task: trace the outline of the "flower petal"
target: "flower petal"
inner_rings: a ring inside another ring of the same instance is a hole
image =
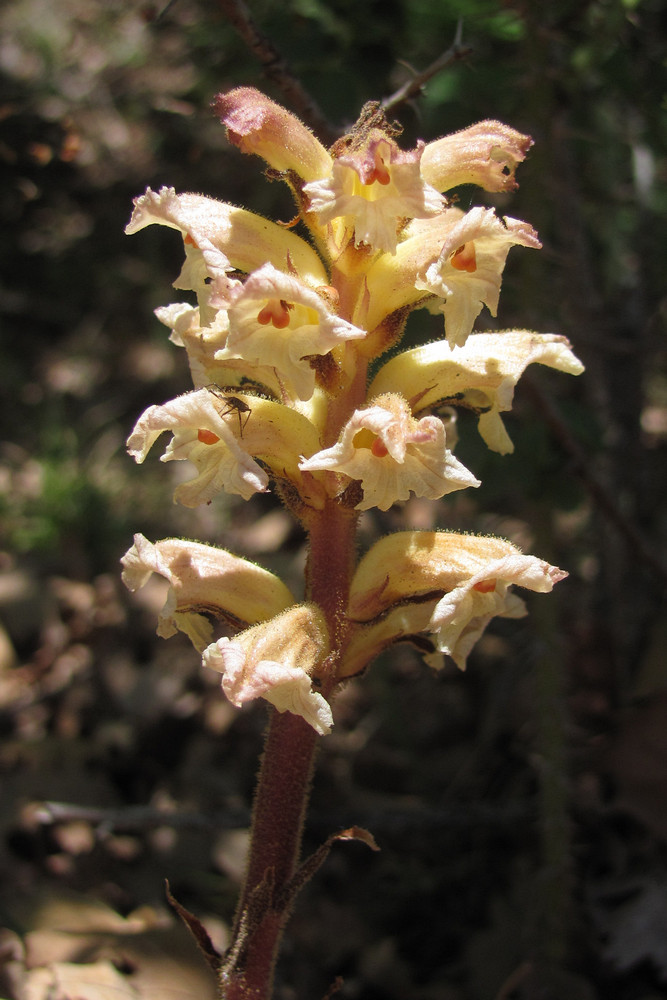
[[[181,396],[162,406],[152,406],[142,415],[128,441],[128,451],[141,463],[158,436],[165,430],[172,430],[173,438],[162,457],[162,461],[191,460],[199,471],[195,478],[178,486],[174,494],[175,501],[191,507],[210,502],[221,489],[248,499],[256,492],[267,492],[269,479],[265,469],[254,461],[252,455],[272,472],[277,480],[289,480],[305,504],[320,509],[326,500],[323,488],[310,473],[304,474],[297,465],[301,451],[314,452],[321,446],[318,431],[308,418],[294,409],[271,400],[245,394],[230,395],[212,385]]]
[[[493,617],[520,617],[526,612],[522,602],[518,604],[516,596],[508,592],[508,587],[513,584],[538,592],[546,593],[552,590],[553,585],[566,577],[567,573],[535,557],[523,555],[517,550],[503,557],[490,561],[467,580],[442,597],[434,609],[429,628],[436,634],[439,651],[449,655],[461,669],[465,669],[466,659],[475,643]]]
[[[495,315],[504,265],[511,245],[539,248],[540,244],[533,227],[517,220],[498,218],[492,209],[473,208],[468,214],[450,206],[434,218],[413,220],[406,228],[394,256],[382,255],[368,268],[363,296],[359,297],[352,318],[353,322],[372,331],[388,316],[408,307],[412,308],[425,303],[444,314],[447,337],[451,344],[464,342],[484,304]]]

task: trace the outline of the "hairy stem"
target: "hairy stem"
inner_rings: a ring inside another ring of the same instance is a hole
[[[257,785],[253,815],[250,853],[245,882],[238,906],[232,944],[220,974],[220,997],[224,1000],[263,1000],[270,997],[276,956],[291,904],[289,885],[298,865],[303,821],[308,799],[318,735],[300,716],[272,711]]]
[[[303,823],[309,796],[318,736],[312,727],[296,714],[272,711],[256,790],[247,873],[237,912],[231,947],[220,970],[220,1000],[268,1000],[271,994],[275,962],[282,935],[294,898],[291,884],[299,865]],[[343,615],[354,561],[355,512],[342,510],[333,500],[311,526],[308,571],[308,597],[320,604],[328,621],[332,643],[331,668],[322,682],[322,692],[328,694],[335,685],[335,669],[345,632]]]

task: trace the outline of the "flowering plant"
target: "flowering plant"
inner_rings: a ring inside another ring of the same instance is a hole
[[[128,440],[129,452],[141,463],[162,432],[172,433],[162,461],[189,460],[196,474],[176,488],[174,500],[189,507],[210,503],[221,490],[244,497],[273,488],[308,535],[305,594],[296,596],[273,574],[222,549],[174,539],[152,543],[139,534],[124,559],[124,582],[134,590],[158,572],[170,582],[169,596],[159,619],[159,635],[185,631],[235,706],[260,697],[273,706],[256,797],[250,855],[230,950],[217,956],[198,920],[176,903],[216,970],[220,998],[264,998],[270,993],[276,950],[296,892],[324,858],[333,837],[310,860],[299,860],[300,837],[316,741],[333,727],[331,703],[342,682],[362,672],[380,652],[399,642],[412,642],[435,669],[449,656],[462,670],[474,644],[494,616],[519,617],[526,611],[513,586],[546,593],[567,574],[502,539],[437,531],[400,531],[381,539],[357,562],[356,529],[361,510],[386,509],[412,495],[433,500],[481,483],[455,456],[455,418],[442,419],[443,408],[464,407],[477,413],[479,432],[489,448],[505,454],[513,448],[500,414],[511,409],[514,387],[526,366],[535,362],[577,375],[583,368],[564,337],[519,330],[475,334],[474,321],[485,306],[495,317],[505,261],[512,246],[539,248],[538,236],[528,223],[498,216],[492,208],[459,209],[442,193],[466,182],[493,192],[510,191],[532,140],[493,120],[405,152],[377,104],[367,105],[351,131],[328,151],[297,118],[254,89],[240,88],[219,96],[214,104],[232,144],[267,161],[270,175],[288,183],[309,240],[249,211],[199,195],[149,190],[136,200],[128,234],[155,222],[179,230],[184,240],[185,263],[174,287],[195,292],[197,304],[179,303],[156,311],[175,343],[186,349],[195,390],[143,413]],[[390,357],[369,380],[369,364],[399,344],[410,311],[423,307],[444,317],[444,339]],[[211,618],[231,624],[235,636],[215,638]],[[370,834],[354,828],[336,836],[361,838],[374,847]]]

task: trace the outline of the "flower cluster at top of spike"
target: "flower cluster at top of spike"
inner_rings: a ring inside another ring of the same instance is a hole
[[[367,105],[354,128],[328,151],[295,116],[250,87],[218,96],[215,106],[231,142],[244,152],[258,154],[291,189],[307,238],[243,208],[167,188],[138,197],[127,233],[158,223],[179,230],[186,260],[174,285],[197,298],[156,310],[174,342],[186,349],[195,390],[150,408],[139,418],[127,446],[140,463],[163,431],[172,433],[162,461],[189,460],[196,475],[176,488],[174,500],[190,507],[209,502],[222,490],[247,498],[273,487],[306,528],[332,504],[354,511],[388,507],[413,495],[434,500],[480,482],[454,455],[453,419],[446,422],[432,411],[460,405],[477,413],[479,432],[489,447],[504,454],[513,448],[500,414],[510,409],[515,385],[527,365],[536,362],[575,374],[583,370],[564,337],[519,330],[474,334],[473,326],[483,307],[496,314],[503,271],[511,246],[540,247],[532,226],[481,206],[464,213],[444,193],[461,184],[476,184],[491,192],[513,190],[516,166],[524,159],[532,140],[497,121],[488,121],[405,152],[377,106]],[[205,664],[223,673],[223,689],[235,705],[261,695],[280,709],[299,713],[322,734],[333,724],[328,700],[312,685],[334,642],[318,605],[296,600],[275,576],[220,549],[173,540],[152,544],[140,535],[124,559],[126,584],[134,589],[156,571],[171,581],[170,595],[160,620],[161,635],[182,628],[202,652]],[[440,532],[401,532],[377,542],[357,566],[349,596],[345,648],[336,650],[338,681],[360,672],[378,652],[397,641],[414,640],[434,666],[446,653],[460,666],[492,616],[522,614],[522,603],[508,588],[513,584],[544,592],[566,574],[500,540]],[[444,339],[392,356],[367,383],[368,364],[398,344],[410,311],[423,307],[444,317]],[[203,610],[246,628],[233,638],[216,640]]]

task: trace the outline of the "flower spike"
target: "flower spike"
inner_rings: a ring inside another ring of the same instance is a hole
[[[281,225],[233,205],[165,187],[137,198],[127,233],[155,223],[178,230],[183,238],[185,262],[174,285],[197,297],[156,310],[172,341],[186,350],[195,390],[144,412],[128,439],[128,449],[139,463],[164,431],[172,434],[161,461],[190,460],[196,474],[176,487],[173,498],[188,507],[209,503],[222,489],[248,500],[272,487],[308,537],[303,603],[276,576],[231,553],[195,542],[167,539],[152,544],[139,533],[123,559],[125,585],[136,591],[156,572],[168,581],[168,597],[157,622],[159,635],[187,634],[236,707],[261,697],[273,706],[258,783],[247,872],[229,948],[219,957],[195,917],[185,918],[209,957],[222,993],[241,1000],[271,997],[276,951],[295,893],[321,862],[332,839],[302,863],[300,838],[316,739],[333,726],[331,701],[346,680],[366,669],[377,654],[400,642],[411,642],[433,668],[448,657],[463,670],[471,649],[493,617],[521,617],[526,610],[514,587],[545,594],[567,574],[502,539],[440,531],[400,531],[379,540],[357,561],[359,515],[416,497],[436,500],[480,482],[454,455],[456,407],[472,409],[488,447],[505,454],[513,448],[501,418],[511,407],[515,385],[528,364],[539,363],[577,375],[583,368],[564,337],[518,330],[488,334],[472,332],[483,308],[496,316],[505,264],[512,246],[541,247],[531,225],[477,204],[464,212],[445,193],[465,183],[504,194],[516,188],[515,173],[533,141],[498,121],[487,121],[407,151],[398,146],[399,127],[388,122],[379,103],[366,104],[354,126],[327,151],[303,122],[252,87],[239,87],[217,97],[214,106],[233,146],[265,159],[268,177],[288,183],[299,211],[292,223]],[[377,361],[398,344],[411,312],[419,307],[444,317],[444,339]],[[236,631],[216,639],[214,619]],[[309,243],[293,230],[296,224],[308,230]]]

